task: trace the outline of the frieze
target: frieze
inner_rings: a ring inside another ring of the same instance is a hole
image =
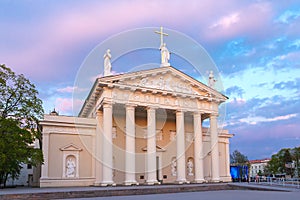
[[[191,108],[195,109],[201,107],[208,108],[209,104],[209,103],[205,104],[201,103],[196,99],[185,98],[172,96],[162,95],[151,95],[146,93],[138,92],[130,92],[117,89],[113,89],[113,102],[125,104],[131,102],[131,103],[144,104],[151,105],[152,104],[164,106],[173,106]]]
[[[155,89],[164,90],[181,93],[192,94],[198,94],[198,93],[194,91],[190,83],[189,82],[185,82],[179,79],[172,76],[161,76],[157,79],[158,78],[151,76],[153,77],[144,77],[141,79],[133,79],[129,81],[123,82],[125,81],[121,81],[118,83],[139,87]]]
[[[166,77],[161,76],[158,80],[150,80],[150,78],[146,77],[141,79],[139,82],[135,83],[136,86],[138,86],[156,89],[172,91],[177,92],[190,94],[194,94],[194,92],[192,88],[189,83],[183,83],[182,81],[174,80],[170,77],[164,78]]]

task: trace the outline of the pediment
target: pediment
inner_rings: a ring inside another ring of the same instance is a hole
[[[188,95],[194,95],[204,97],[216,97],[224,102],[227,98],[227,97],[215,90],[202,83],[180,71],[172,67],[162,67],[149,70],[135,72],[113,76],[100,78],[98,82],[105,84],[105,83],[112,87],[118,87],[122,89],[129,89],[133,90],[138,89],[142,91],[150,91],[157,90],[158,92],[175,94]]]
[[[65,146],[60,148],[61,151],[79,151],[83,150],[76,145],[72,143],[69,144]]]
[[[119,99],[128,99],[129,93],[139,92],[144,94],[149,93],[159,96],[165,96],[167,95],[184,99],[183,101],[188,104],[188,101],[184,101],[187,99],[197,99],[201,101],[214,102],[218,104],[224,102],[229,98],[212,88],[206,85],[182,72],[170,66],[146,70],[115,75],[107,76],[99,78],[96,80],[78,116],[86,117],[93,107],[105,88],[114,89],[115,87],[117,92],[111,94],[113,98],[117,95],[124,95]],[[140,98],[137,94],[136,98]],[[124,90],[124,93],[119,92]],[[107,95],[111,95],[108,92]],[[178,102],[173,103],[177,104]]]

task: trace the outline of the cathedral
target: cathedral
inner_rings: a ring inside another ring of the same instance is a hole
[[[109,48],[104,55],[104,75],[95,81],[80,111],[78,116],[60,116],[55,112],[45,115],[41,123],[43,130],[43,148],[44,160],[40,182],[40,187],[85,186],[146,185],[170,183],[177,184],[215,182],[231,182],[230,169],[229,140],[233,135],[222,129],[218,128],[217,119],[219,112],[219,105],[229,99],[214,89],[214,81],[213,71],[209,75],[209,85],[204,84],[173,67],[169,64],[170,54],[165,43],[161,42],[161,66],[157,68],[120,74],[112,74],[111,54]],[[209,119],[209,127],[203,127],[204,119]]]

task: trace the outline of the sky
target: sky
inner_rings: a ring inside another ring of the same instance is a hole
[[[85,99],[73,99],[73,90],[88,93],[88,88],[79,88],[76,83],[87,57],[98,46],[114,36],[129,30],[151,27],[158,27],[163,26],[170,34],[174,30],[184,34],[192,40],[201,45],[210,56],[218,70],[217,83],[222,85],[221,91],[229,98],[225,105],[226,109],[223,127],[235,135],[230,141],[230,150],[238,150],[250,159],[260,159],[269,157],[283,148],[292,148],[300,145],[300,18],[300,2],[296,0],[202,0],[190,0],[182,1],[176,0],[154,1],[140,0],[112,0],[108,1],[78,0],[47,1],[43,0],[0,0],[0,63],[5,64],[18,74],[23,74],[36,85],[46,113],[50,112],[54,107],[63,115],[74,115],[73,106],[79,109]],[[139,58],[141,63],[146,62],[159,62],[159,52],[146,50],[141,52],[128,53],[113,61],[113,70],[115,74],[131,71],[133,66],[125,67]],[[170,60],[170,64],[206,84],[205,73],[200,76],[191,71],[185,61],[176,58],[176,53]],[[98,71],[85,80],[91,85],[97,76],[101,73],[103,60],[103,52],[99,52],[99,64],[94,64]],[[174,41],[166,39],[171,52],[177,52],[177,48]],[[154,45],[159,45],[159,35],[157,41]],[[191,54],[192,50],[186,53]],[[204,66],[195,66],[199,68]]]

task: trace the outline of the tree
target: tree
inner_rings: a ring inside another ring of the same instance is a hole
[[[299,163],[300,165],[299,159],[300,161],[300,147],[296,147],[291,150],[292,158],[294,162],[295,172],[295,176],[298,177],[299,177],[300,168]]]
[[[0,65],[0,186],[5,184],[7,177],[10,176],[14,178],[18,177],[21,167],[21,163],[26,163],[31,164],[34,166],[42,162],[43,158],[41,149],[32,149],[29,145],[33,143],[35,139],[38,139],[41,147],[41,132],[38,126],[39,119],[41,119],[43,114],[42,102],[38,97],[38,92],[33,84],[21,74],[22,75],[17,75],[9,68],[4,65]]]
[[[297,157],[297,152],[296,152],[292,155],[292,150],[288,148],[283,148],[276,154],[272,155],[271,159],[266,167],[266,171],[271,174],[280,174],[293,175],[293,172],[294,170],[292,165],[293,161],[293,157]]]
[[[231,164],[236,165],[246,165],[248,164],[248,160],[247,156],[244,155],[237,150],[235,150],[230,156],[230,160]]]

